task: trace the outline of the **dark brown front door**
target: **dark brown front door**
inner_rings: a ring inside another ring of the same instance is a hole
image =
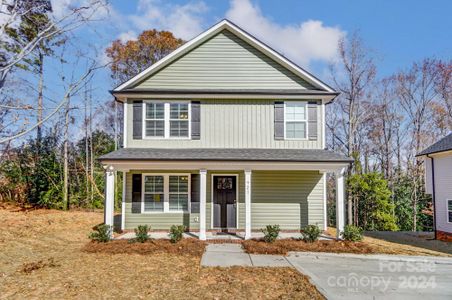
[[[236,228],[236,201],[237,197],[236,192],[236,176],[213,176],[213,189],[214,193],[213,198],[213,206],[214,214],[213,218],[215,228],[220,228],[224,229],[231,228]]]

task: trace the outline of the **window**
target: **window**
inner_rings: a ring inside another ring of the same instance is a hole
[[[447,200],[447,206],[448,218],[448,222],[452,223],[452,200]]]
[[[188,103],[170,103],[170,137],[188,137],[189,122],[188,117],[189,117],[188,110]]]
[[[144,194],[142,207],[142,211],[145,212],[159,211],[163,211],[164,207],[163,203],[164,203],[164,176],[144,176]]]
[[[188,210],[188,176],[169,176],[169,209],[170,211],[174,210],[178,211],[180,210],[184,211]]]
[[[164,125],[165,121],[164,112],[164,103],[146,103],[145,128],[145,132],[146,136],[151,137],[164,137],[165,132],[164,131]]]
[[[190,211],[190,174],[142,174],[143,178],[142,213],[163,212],[186,212]]]
[[[307,135],[307,106],[306,102],[285,102],[284,114],[285,126],[285,139],[306,139]]]
[[[145,107],[144,124],[144,138],[190,138],[190,102],[178,101],[173,101],[163,102],[157,101],[151,102],[144,102]]]

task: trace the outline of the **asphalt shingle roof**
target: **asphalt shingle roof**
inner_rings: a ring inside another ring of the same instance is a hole
[[[427,148],[416,155],[419,156],[426,155],[441,152],[452,150],[452,133],[451,133],[445,137]]]
[[[204,160],[213,161],[271,161],[280,162],[284,161],[303,162],[352,162],[353,160],[343,155],[329,150],[317,149],[245,149],[201,148],[189,149],[191,148],[177,149],[147,148],[123,148],[116,151],[103,155],[98,159],[102,161],[109,160],[126,160],[169,161],[173,160],[182,161],[200,161]]]

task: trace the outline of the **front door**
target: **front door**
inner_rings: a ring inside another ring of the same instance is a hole
[[[236,228],[237,195],[236,194],[236,176],[213,176],[213,205],[214,211],[213,222],[215,228],[221,228],[226,230],[229,228]]]

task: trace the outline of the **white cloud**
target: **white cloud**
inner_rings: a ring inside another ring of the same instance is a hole
[[[316,20],[311,20],[295,25],[287,25],[283,26],[276,23],[265,17],[260,10],[258,6],[254,5],[248,0],[231,0],[231,4],[229,10],[225,13],[227,18],[283,54],[287,57],[306,67],[313,61],[334,61],[337,57],[337,46],[339,39],[347,34],[339,28],[326,26],[320,21]]]
[[[151,29],[168,30],[172,32],[176,37],[188,40],[200,33],[203,29],[204,16],[208,9],[207,5],[202,1],[196,1],[181,5],[169,4],[160,0],[140,0],[137,8],[138,14],[128,16],[128,18],[137,30],[141,31]]]
[[[131,30],[124,32],[120,34],[119,33],[118,39],[122,42],[126,42],[130,40],[136,40],[138,35],[137,34],[135,31]]]

